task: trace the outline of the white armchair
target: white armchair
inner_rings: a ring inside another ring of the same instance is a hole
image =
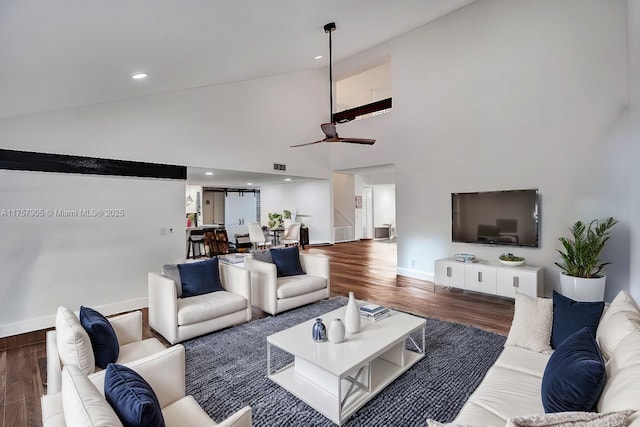
[[[153,390],[158,399],[166,426],[195,427],[217,426],[222,427],[251,427],[252,411],[248,405],[219,423],[214,422],[203,410],[192,396],[186,395],[185,388],[185,351],[183,345],[176,345],[151,356],[124,364],[141,375]],[[92,425],[89,420],[100,420],[102,425],[120,426],[116,415],[104,396],[105,370],[88,377],[77,370],[66,368],[64,374],[65,380],[61,392],[43,396],[41,400],[43,427],[50,427],[70,425]]]
[[[220,262],[219,267],[221,285],[226,290],[211,293],[183,298],[181,286],[173,280],[160,274],[154,273],[148,273],[149,325],[172,344],[251,320],[251,292],[250,275],[248,271],[237,266]]]
[[[328,256],[316,254],[300,253],[299,257],[302,268],[306,274],[293,276],[277,277],[277,270],[275,264],[250,258],[245,258],[245,266],[251,273],[252,304],[271,315],[330,297],[330,265]]]
[[[47,332],[46,337],[47,372],[47,394],[58,393],[61,389],[61,373],[64,365],[63,360],[78,367],[88,375],[101,369],[96,366],[89,336],[84,330],[79,320],[75,314],[64,307],[59,307],[56,319],[56,329]],[[119,352],[117,363],[126,363],[161,351],[166,348],[157,338],[142,339],[142,311],[136,311],[109,318],[108,319],[116,334],[119,346]]]

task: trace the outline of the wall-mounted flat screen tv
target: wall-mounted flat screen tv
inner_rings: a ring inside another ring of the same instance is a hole
[[[529,247],[539,247],[539,196],[537,188],[520,190],[494,191],[466,193],[452,193],[452,242]]]

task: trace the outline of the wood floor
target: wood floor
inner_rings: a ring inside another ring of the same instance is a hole
[[[470,325],[504,335],[508,333],[513,315],[513,300],[438,287],[431,283],[396,275],[396,244],[370,240],[361,242],[343,243],[330,246],[307,247],[304,251],[311,253],[322,253],[331,257],[331,294],[345,296],[352,290],[357,298],[421,315]],[[0,427],[41,426],[40,396],[44,393],[45,363],[45,330],[0,339]],[[144,338],[154,336],[169,344],[148,327],[146,310],[143,310],[144,327],[143,332]],[[254,317],[265,317],[264,313],[254,308]]]

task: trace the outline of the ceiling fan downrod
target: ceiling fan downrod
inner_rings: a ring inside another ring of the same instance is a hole
[[[331,33],[336,30],[336,26],[334,22],[324,25],[324,31],[329,34],[329,63],[330,95],[330,122],[333,122],[333,90],[332,67],[332,37]]]

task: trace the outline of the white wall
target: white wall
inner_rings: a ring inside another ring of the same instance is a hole
[[[291,211],[293,220],[303,223],[309,227],[309,236],[310,244],[321,244],[333,242],[331,231],[332,222],[331,216],[332,212],[332,189],[330,179],[313,181],[265,186],[261,188],[261,224],[266,225],[268,220],[267,213],[272,212],[282,213],[285,209]],[[297,212],[311,216],[296,217]]]
[[[350,174],[334,173],[333,176],[333,197],[334,217],[333,221],[335,227],[355,226],[355,197],[354,176]]]
[[[53,326],[57,307],[63,305],[75,311],[82,305],[95,307],[106,315],[147,306],[147,272],[161,270],[163,264],[185,257],[184,204],[172,200],[184,201],[185,187],[184,181],[12,171],[0,171],[0,272],[0,337]],[[88,216],[69,216],[79,209],[91,210]],[[15,213],[16,209],[32,210]]]
[[[576,219],[587,219],[604,214],[629,219],[629,193],[612,193],[615,203],[601,194],[599,180],[608,180],[609,174],[623,166],[620,157],[602,161],[601,153],[625,110],[627,102],[627,66],[626,1],[617,0],[511,1],[479,0],[458,11],[338,65],[338,73],[348,73],[380,56],[392,55],[393,111],[385,115],[341,125],[340,135],[378,138],[374,147],[341,147],[331,151],[331,168],[338,170],[383,163],[396,163],[398,270],[401,274],[433,279],[434,260],[460,252],[475,252],[479,258],[495,259],[505,248],[451,243],[450,192],[530,188],[539,188],[541,195],[541,248],[516,250],[532,264],[544,267],[548,294],[558,283],[558,269],[552,263],[557,260],[558,239]],[[615,233],[638,234],[640,225],[624,221]],[[628,280],[621,277],[612,279],[609,289],[629,288]],[[611,245],[623,245],[628,238],[616,236]],[[621,262],[616,268],[628,269],[628,262]],[[410,269],[411,259],[416,259],[415,269]]]
[[[373,211],[374,227],[379,227],[384,225],[382,224],[391,224],[395,229],[396,219],[396,203],[395,184],[378,184],[373,186],[373,201],[374,207]]]

